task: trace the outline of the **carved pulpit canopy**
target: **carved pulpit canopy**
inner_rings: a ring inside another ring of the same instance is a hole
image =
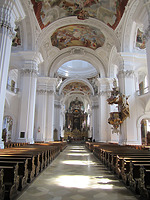
[[[113,133],[119,133],[118,127],[119,129],[119,127],[123,122],[126,118],[130,116],[129,109],[129,105],[128,100],[129,96],[127,97],[119,91],[119,89],[116,85],[116,80],[114,80],[114,85],[113,83],[114,87],[112,91],[111,90],[111,95],[107,100],[108,104],[113,105],[113,104],[117,104],[118,106],[118,111],[116,112],[111,112],[110,114],[110,118],[108,119],[108,123],[112,125],[113,127]]]

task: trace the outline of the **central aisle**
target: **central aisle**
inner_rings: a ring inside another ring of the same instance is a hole
[[[22,194],[18,199],[19,200],[80,200],[136,200],[137,198],[133,196],[130,190],[129,190],[112,174],[94,157],[92,153],[87,150],[84,145],[78,145],[68,145],[66,149],[51,163],[49,167],[46,168]]]

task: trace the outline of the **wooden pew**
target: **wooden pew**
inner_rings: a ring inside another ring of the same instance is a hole
[[[27,167],[28,163],[28,160],[23,158],[24,159],[18,158],[20,159],[16,158],[10,158],[10,160],[7,156],[7,158],[0,157],[0,165],[5,165],[6,163],[10,164],[8,163],[12,164],[10,163],[14,164],[18,163],[18,169],[19,181],[19,185],[18,190],[21,190],[27,186],[28,175],[28,171]]]
[[[142,155],[136,154],[138,155],[133,154],[135,155],[122,156],[124,157],[120,156],[117,156],[116,165],[116,173],[118,176],[119,178],[121,175],[122,179],[125,174],[126,177],[126,175],[129,171],[130,165],[130,161],[138,162],[142,162],[141,163],[145,161],[148,162],[150,162],[150,155]]]
[[[9,153],[9,154],[0,153],[0,157],[1,157],[5,158],[3,157],[19,158],[28,159],[28,163],[27,167],[28,171],[28,181],[27,181],[28,183],[32,181],[33,181],[33,180],[35,177],[35,165],[34,163],[35,157],[34,155],[26,154],[13,154]]]
[[[0,170],[4,170],[4,177],[5,176],[4,181],[5,184],[1,184],[1,192],[3,190],[4,186],[6,187],[5,191],[5,199],[13,199],[14,197],[17,193],[17,189],[20,190],[22,189],[36,177],[51,161],[65,148],[65,144],[51,144],[47,143],[48,144],[39,144],[20,146],[20,145],[16,147],[11,148],[3,149],[0,150]],[[18,166],[18,171],[16,172],[15,173],[18,178],[15,178],[14,182],[14,184],[7,184],[6,181],[7,176],[5,174],[8,174],[5,172],[9,169],[8,168],[12,170],[13,166]],[[11,166],[6,166],[8,165],[13,165]],[[11,185],[10,187],[8,186]]]
[[[143,167],[146,169],[150,170],[150,163],[145,163],[147,162],[143,163],[133,163],[131,160],[130,165],[129,180],[130,189],[135,192],[137,193],[141,193],[140,192],[141,185],[140,187],[141,180],[139,179],[141,179],[140,168]]]
[[[141,199],[150,199],[150,169],[146,169],[145,166],[141,166],[140,169],[140,179],[138,183],[138,185],[140,193]]]
[[[0,199],[3,200],[4,200],[5,191],[5,187],[3,179],[4,179],[4,171],[1,167],[0,172]]]
[[[19,186],[19,182],[18,169],[18,164],[14,164],[16,165],[9,165],[11,166],[6,165],[2,165],[2,167],[0,164],[0,171],[2,168],[4,172],[4,176],[3,180],[5,187],[5,195],[4,199],[6,200],[13,199],[17,194],[17,190]]]

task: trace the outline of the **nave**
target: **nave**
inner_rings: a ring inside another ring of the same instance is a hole
[[[32,199],[41,200],[100,200],[121,200],[135,200],[137,199],[131,191],[125,187],[123,183],[119,180],[111,173],[107,169],[90,151],[88,151],[84,145],[73,144],[71,145],[67,145],[67,148],[57,156],[55,160],[29,185],[20,195],[16,200],[34,200]]]

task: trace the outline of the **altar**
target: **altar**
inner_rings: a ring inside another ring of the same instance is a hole
[[[75,100],[70,103],[69,110],[68,109],[65,115],[65,128],[64,139],[72,138],[72,140],[83,140],[88,137],[87,117],[88,116],[86,112],[84,111],[84,107],[83,102],[79,101],[77,97]]]

